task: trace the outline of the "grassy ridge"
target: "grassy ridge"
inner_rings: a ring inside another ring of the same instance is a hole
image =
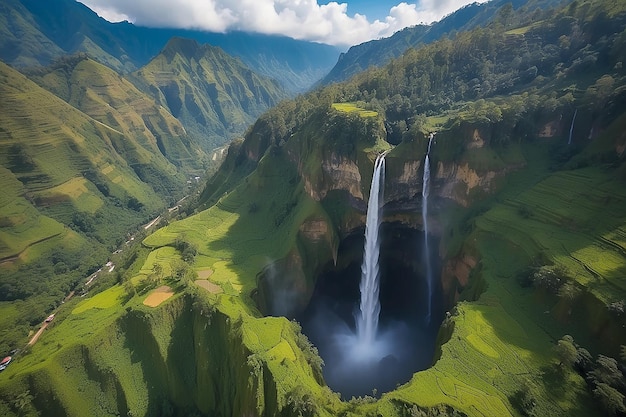
[[[514,198],[497,205],[477,221],[477,226],[482,229],[503,236],[518,245],[528,258],[541,256],[567,269],[575,280],[607,304],[626,297],[626,282],[622,275],[625,261],[623,232],[626,225],[626,217],[623,211],[626,198],[622,182],[615,179],[612,172],[602,168],[595,167],[572,171],[560,172],[541,182],[531,189]]]
[[[165,46],[162,51],[146,65],[131,75],[130,79],[155,96],[158,103],[169,111],[184,124],[188,132],[200,142],[203,148],[209,149],[221,146],[228,140],[240,135],[260,114],[287,96],[277,81],[255,74],[240,61],[228,55],[218,48],[208,45],[199,45],[196,41],[174,37]]]
[[[161,181],[164,193],[170,193],[184,178],[176,167],[188,171],[198,170],[200,166],[199,161],[206,155],[189,138],[180,122],[164,108],[156,103],[154,99],[138,90],[133,84],[109,68],[83,55],[79,55],[60,60],[50,67],[31,71],[28,74],[40,85],[120,135],[111,137],[114,150],[123,155],[140,177],[149,168],[158,178],[141,178],[155,186]]]

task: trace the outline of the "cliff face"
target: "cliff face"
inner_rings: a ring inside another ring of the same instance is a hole
[[[34,409],[48,416],[82,416],[88,410],[88,415],[120,415],[127,416],[196,414],[221,416],[240,415],[255,416],[263,414],[266,404],[257,404],[257,399],[264,389],[264,383],[257,378],[247,361],[250,352],[233,322],[225,315],[216,311],[209,311],[208,306],[189,297],[182,297],[153,312],[130,311],[93,339],[65,350],[42,369],[29,375],[26,381],[18,381],[14,384],[17,391],[22,383],[26,383],[34,397],[32,403]]]
[[[496,192],[507,174],[524,166],[526,162],[516,146],[512,146],[502,149],[492,146],[479,127],[465,127],[454,131],[441,132],[435,136],[430,156],[431,184],[430,199],[435,208],[450,205],[468,207],[478,200]],[[400,221],[412,227],[421,228],[421,211],[425,153],[428,143],[427,134],[395,147],[386,157],[385,196],[385,221]],[[307,180],[307,188],[309,194],[322,200],[329,190],[343,190],[351,199],[351,207],[360,214],[365,215],[369,190],[371,163],[374,153],[370,153],[368,157],[333,165],[333,159],[321,162],[323,167],[337,167],[333,174],[325,176],[323,182],[318,182],[318,189],[313,181]],[[358,227],[363,224],[345,223],[344,226]],[[343,236],[351,230],[341,229],[340,232]],[[352,173],[365,173],[359,176]]]
[[[485,194],[491,194],[497,187],[496,180],[503,177],[507,170],[493,171],[487,171],[483,173],[479,173],[470,167],[468,163],[447,163],[439,162],[434,177],[436,182],[438,182],[439,188],[436,193],[438,197],[449,199],[465,207],[469,206],[472,201],[471,196],[477,192],[481,192]]]
[[[307,194],[316,201],[320,201],[326,197],[329,191],[336,190],[341,190],[345,191],[352,197],[358,199],[363,199],[363,195],[361,187],[361,176],[357,162],[348,158],[348,157],[331,152],[329,155],[321,160],[321,170],[315,173],[315,178],[306,172],[300,171],[303,177],[304,185]]]

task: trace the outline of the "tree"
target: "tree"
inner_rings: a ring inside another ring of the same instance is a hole
[[[135,288],[130,279],[128,279],[123,284],[125,292],[129,299],[133,297],[136,293],[136,292]]]
[[[197,252],[197,246],[191,243],[186,240],[184,235],[183,235],[176,238],[174,245],[181,254],[182,260],[190,264],[194,262]]]
[[[609,385],[601,382],[593,391],[594,396],[599,400],[609,416],[615,416],[619,413],[623,413],[626,412],[626,408],[624,405],[624,395]]]
[[[578,358],[578,352],[572,337],[568,335],[566,335],[557,342],[555,349],[558,357],[560,361],[559,366],[564,367],[571,367],[575,363]]]
[[[135,211],[139,211],[142,209],[143,205],[136,197],[130,197],[127,203],[127,207]]]
[[[626,381],[624,380],[624,376],[618,366],[617,361],[613,358],[602,355],[599,355],[596,361],[596,367],[590,372],[590,376],[595,383],[599,385],[603,383],[613,387],[622,389],[626,388]]]
[[[152,270],[155,275],[157,275],[160,280],[163,276],[163,267],[161,264],[157,263],[153,263]]]
[[[303,385],[299,385],[287,394],[287,403],[291,408],[295,416],[302,417],[307,417],[316,415],[317,407],[315,400]]]
[[[520,389],[516,391],[514,395],[510,397],[511,404],[519,411],[526,416],[535,416],[536,410],[536,400],[533,395],[531,389],[530,385],[528,381],[524,381],[521,385]]]

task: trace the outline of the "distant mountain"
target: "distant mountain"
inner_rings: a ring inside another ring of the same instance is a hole
[[[127,22],[110,23],[82,4],[73,0],[4,0],[0,6],[0,60],[16,67],[50,64],[51,60],[62,55],[84,52],[96,60],[124,73],[139,69],[153,58],[172,37],[182,37],[221,47],[226,53],[238,57],[253,70],[279,80],[292,93],[304,91],[326,74],[336,61],[340,51],[331,46],[276,36],[234,32],[225,34],[186,30],[139,27]]]
[[[168,175],[173,170],[167,165],[172,164],[187,171],[198,169],[200,165],[199,161],[204,154],[200,145],[191,141],[181,123],[165,108],[113,70],[89,58],[85,54],[61,59],[51,66],[38,69],[27,73],[37,83],[79,110],[122,135],[124,140],[111,142],[115,148],[131,165],[137,174],[146,180],[144,172],[154,171],[157,178],[153,181],[148,180],[154,186],[160,188],[169,183]],[[167,188],[176,189],[176,180],[159,194],[166,195],[171,193]]]
[[[561,3],[557,0],[493,0],[486,3],[472,3],[445,17],[441,20],[430,25],[418,25],[401,30],[390,37],[363,43],[352,47],[345,53],[341,54],[337,63],[321,82],[324,85],[349,79],[353,75],[372,66],[378,67],[383,65],[393,58],[397,58],[410,48],[430,43],[445,36],[449,36],[457,32],[466,31],[484,25],[493,20],[504,5],[511,4],[514,10],[524,7],[531,11],[537,8],[546,8]]]
[[[200,45],[194,40],[179,38],[172,38],[161,52],[144,67],[128,76],[132,81],[155,97],[158,103],[169,110],[171,114],[182,122],[188,133],[201,142],[204,150],[223,145],[228,139],[241,134],[259,115],[282,99],[286,98],[287,94],[277,81],[257,74],[251,70],[238,59],[231,57],[219,48],[208,45]]]

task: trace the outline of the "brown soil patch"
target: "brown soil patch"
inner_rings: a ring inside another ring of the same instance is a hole
[[[216,294],[222,293],[223,291],[221,287],[207,280],[196,280],[195,283],[199,286],[203,288],[211,293]]]
[[[161,286],[152,291],[148,296],[143,302],[143,304],[152,307],[156,307],[169,298],[175,294],[169,286]]]
[[[212,275],[214,271],[210,269],[208,269],[204,270],[198,271],[198,278],[201,280],[206,280]]]

